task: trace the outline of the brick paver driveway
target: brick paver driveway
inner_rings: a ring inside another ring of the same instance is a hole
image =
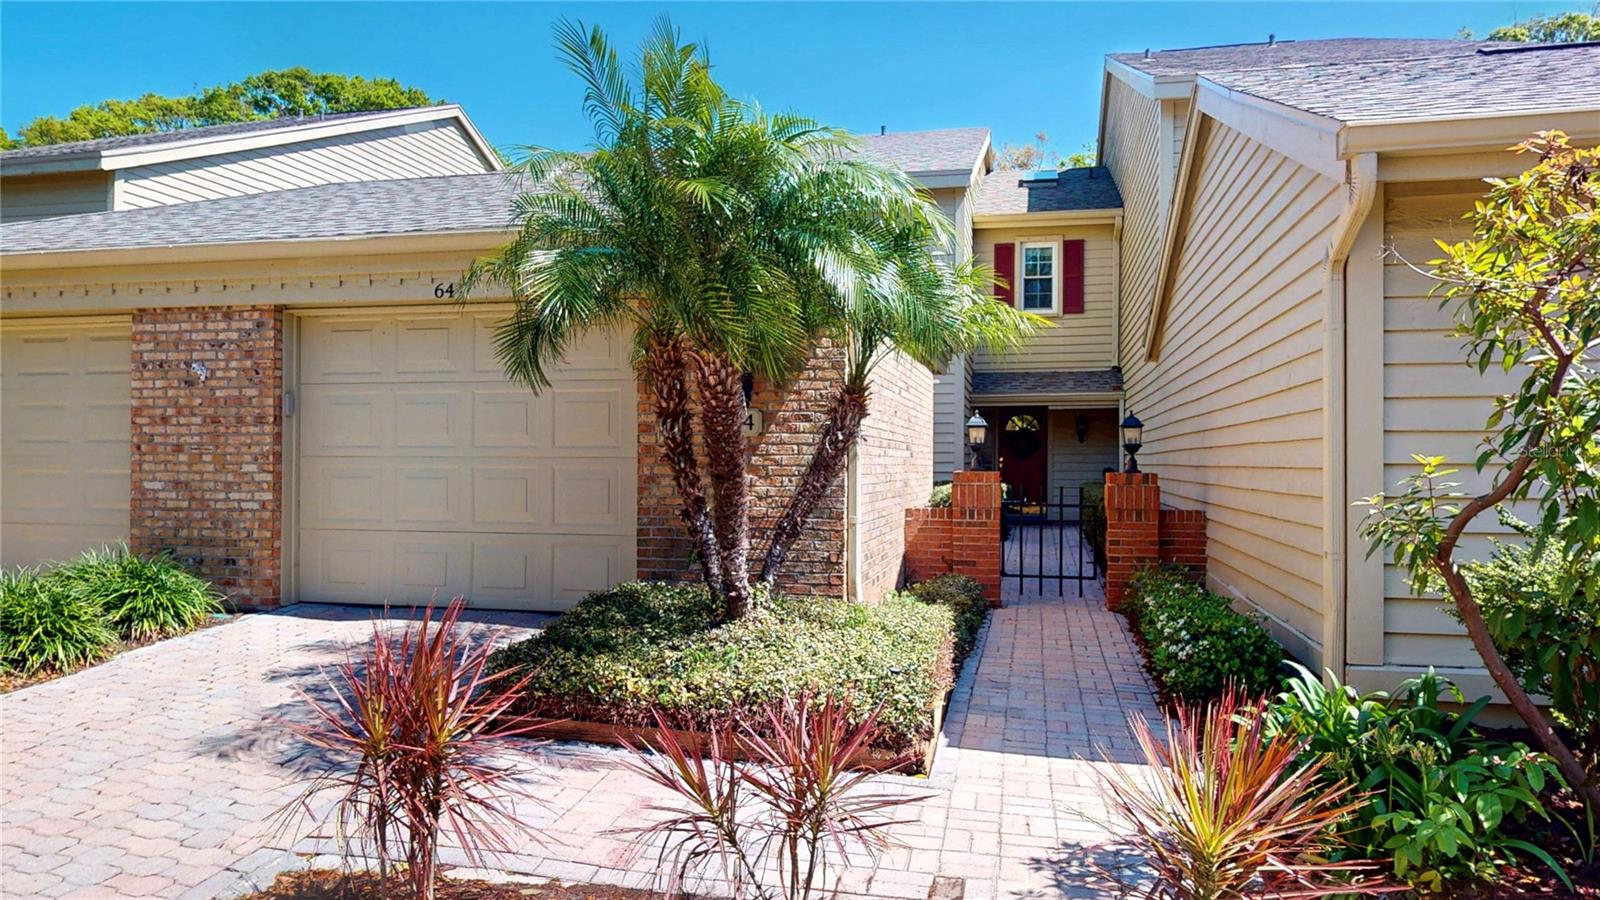
[[[302,820],[283,830],[274,815],[297,794],[304,775],[322,763],[299,751],[281,723],[302,712],[295,688],[316,689],[319,668],[343,660],[346,646],[369,635],[371,609],[302,606],[240,620],[124,655],[96,668],[0,698],[0,894],[7,896],[233,896],[332,849],[326,837],[308,833]],[[1095,787],[1104,769],[1097,746],[1118,757],[1132,750],[1124,716],[1134,709],[1155,716],[1154,701],[1122,624],[1100,601],[1016,596],[991,618],[979,656],[969,664],[952,700],[936,768],[927,779],[891,778],[894,789],[931,795],[876,870],[849,871],[846,890],[874,897],[927,898],[936,877],[963,879],[965,897],[1110,896],[1089,871],[1088,859],[1106,835]],[[576,744],[529,745],[529,787],[542,801],[522,814],[537,831],[500,864],[514,874],[641,886],[650,883],[655,854],[607,832],[638,822],[648,804],[665,799],[623,765],[623,751]],[[469,624],[486,640],[508,640],[533,632],[542,617],[492,613]]]

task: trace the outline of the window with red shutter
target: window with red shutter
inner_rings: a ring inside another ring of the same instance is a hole
[[[1082,314],[1085,310],[1085,242],[1081,240],[1067,240],[1063,242],[1061,267],[1062,279],[1062,314]]]

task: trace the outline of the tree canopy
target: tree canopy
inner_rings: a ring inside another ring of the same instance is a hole
[[[1487,40],[1539,43],[1558,43],[1592,41],[1600,40],[1600,14],[1572,11],[1559,14],[1546,16],[1536,15],[1493,30],[1487,36]],[[1470,39],[1474,35],[1469,31],[1463,30],[1463,36]]]
[[[111,99],[76,107],[64,117],[42,116],[23,124],[15,140],[0,129],[0,148],[30,147],[119,136],[172,131],[187,128],[264,119],[392,109],[434,105],[440,102],[419,88],[404,85],[390,77],[369,78],[333,73],[317,73],[303,67],[259,72],[239,81],[209,87],[188,95],[172,97],[150,92],[133,99]]]
[[[1079,151],[1063,155],[1058,152],[1047,133],[1042,131],[1036,133],[1034,143],[1019,145],[1007,143],[1000,146],[996,152],[995,169],[1010,171],[1029,171],[1047,168],[1061,169],[1091,167],[1096,163],[1096,145],[1094,141],[1085,142]]]

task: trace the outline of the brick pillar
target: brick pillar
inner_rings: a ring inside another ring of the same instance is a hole
[[[269,607],[279,604],[281,584],[283,462],[282,458],[283,318],[282,307],[216,307],[135,310],[132,322],[132,393],[130,546],[140,554],[170,550],[242,607]]]
[[[1126,596],[1128,584],[1142,566],[1160,560],[1161,524],[1160,490],[1157,474],[1141,473],[1107,473],[1105,484],[1105,505],[1107,521],[1106,549],[1107,553],[1106,602],[1108,607],[1114,610],[1120,606]]]
[[[972,576],[983,589],[983,594],[994,608],[1001,606],[1001,516],[1002,486],[999,472],[985,471],[958,471],[953,474],[952,501],[953,527],[951,531],[951,571]]]

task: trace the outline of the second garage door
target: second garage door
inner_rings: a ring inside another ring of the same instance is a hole
[[[300,600],[406,604],[466,595],[475,606],[551,610],[569,608],[587,593],[635,577],[637,395],[629,363],[629,341],[618,335],[593,335],[569,353],[551,387],[538,395],[505,379],[493,351],[493,331],[501,313],[432,313],[302,316],[299,335],[297,595]]]

